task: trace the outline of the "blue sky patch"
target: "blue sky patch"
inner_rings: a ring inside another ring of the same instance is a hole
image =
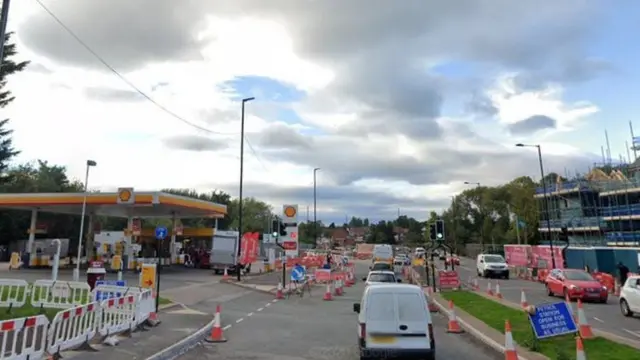
[[[256,76],[239,76],[225,83],[224,86],[232,89],[236,94],[232,99],[238,99],[249,97],[255,97],[257,100],[282,103],[294,102],[302,100],[306,96],[305,92],[298,89],[292,86],[268,77]]]

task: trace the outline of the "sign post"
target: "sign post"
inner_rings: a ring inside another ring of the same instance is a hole
[[[299,252],[298,220],[298,204],[283,204],[282,222],[286,230],[286,235],[282,236],[281,242],[282,246],[285,251],[285,255],[289,257],[297,257]]]
[[[166,227],[160,226],[155,227],[155,236],[157,240],[157,244],[156,259],[157,257],[156,266],[157,277],[156,288],[155,310],[156,314],[159,310],[160,286],[160,266],[161,254],[160,254],[162,246],[161,246],[163,241],[167,236],[168,232]]]

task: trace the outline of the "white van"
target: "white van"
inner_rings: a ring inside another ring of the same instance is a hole
[[[373,259],[372,263],[379,262],[388,262],[392,264],[393,262],[394,255],[392,246],[388,244],[378,244],[374,245],[373,254]]]
[[[399,358],[412,357],[431,360],[435,359],[435,341],[432,321],[427,304],[427,297],[419,286],[404,284],[376,284],[365,289],[361,302],[353,305],[354,312],[358,313],[358,321],[357,332],[361,359],[384,358]]]
[[[477,275],[487,278],[492,277],[501,277],[505,279],[509,279],[509,270],[508,265],[505,260],[501,255],[489,254],[479,254],[477,257]]]

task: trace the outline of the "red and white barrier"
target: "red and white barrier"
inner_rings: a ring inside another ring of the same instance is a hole
[[[105,338],[104,342],[115,347],[119,341],[114,335],[127,331],[133,331],[137,325],[135,321],[137,295],[126,295],[122,297],[105,300],[100,303],[101,316],[101,320],[98,325],[98,333]]]
[[[39,359],[44,357],[46,349],[47,331],[49,322],[45,315],[37,315],[39,316],[0,321],[0,335],[3,339],[0,348],[0,359],[12,360],[33,359]],[[10,337],[14,340],[9,341]]]
[[[88,304],[75,307],[58,313],[51,322],[49,328],[47,336],[47,352],[50,354],[58,354],[62,351],[74,349],[81,345],[86,344],[95,336],[100,322],[100,308],[98,303],[93,302]]]

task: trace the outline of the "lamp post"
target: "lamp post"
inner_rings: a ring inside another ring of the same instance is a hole
[[[246,103],[255,99],[254,97],[243,98],[241,104],[241,131],[240,154],[240,173],[239,196],[239,215],[238,230],[239,234],[238,241],[237,253],[236,268],[237,280],[240,281],[241,279],[240,266],[241,245],[242,237],[243,213],[243,172],[244,168],[243,164],[244,156],[244,144],[245,122],[245,105]]]
[[[549,205],[549,200],[547,197],[547,189],[544,171],[541,149],[541,145],[530,145],[519,143],[514,146],[519,147],[533,147],[537,148],[538,156],[541,178],[543,189],[543,199],[545,210],[547,213],[547,228],[549,237],[550,245],[551,258],[552,262],[552,267],[556,269],[554,250],[553,245],[553,241],[551,231],[551,226],[550,217],[551,215]]]
[[[79,279],[82,249],[83,236],[84,230],[84,225],[86,210],[87,196],[89,176],[90,168],[98,165],[95,160],[86,160],[86,170],[84,186],[83,203],[82,202],[81,219],[78,242],[77,259],[76,269],[75,267],[73,274],[74,281],[78,281]]]
[[[484,252],[484,218],[483,216],[483,221],[481,225],[480,232],[481,237],[480,242],[481,248],[481,252]],[[465,181],[464,184],[469,185],[474,185],[479,188],[480,186],[481,188],[481,183],[479,182],[473,182]],[[479,205],[481,214],[483,213],[482,204],[482,194],[480,194],[480,203]]]
[[[314,168],[313,171],[313,198],[314,203],[313,207],[314,223],[314,241],[317,246],[317,234],[318,230],[317,221],[317,171],[322,170],[319,168]]]

